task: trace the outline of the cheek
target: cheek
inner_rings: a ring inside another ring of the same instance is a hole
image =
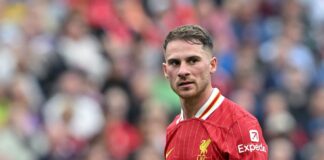
[[[174,79],[172,78],[176,77],[177,73],[175,72],[178,72],[174,69],[168,69],[170,70],[166,70],[168,71],[166,72],[169,78],[170,79]]]
[[[210,67],[205,65],[202,65],[198,66],[191,71],[197,75],[204,76],[205,76],[209,74],[210,72],[209,73],[209,68],[207,67]]]
[[[198,68],[194,71],[195,77],[201,79],[203,81],[207,81],[209,80],[211,75],[210,74],[209,69],[208,71],[208,66],[202,66]]]
[[[168,75],[170,76],[168,78],[170,82],[172,82],[176,81],[177,76],[176,75],[173,71],[173,74],[171,71]]]

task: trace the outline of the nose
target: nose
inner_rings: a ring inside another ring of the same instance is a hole
[[[178,77],[183,78],[188,77],[186,76],[190,75],[190,73],[187,65],[185,64],[181,64],[178,71]]]

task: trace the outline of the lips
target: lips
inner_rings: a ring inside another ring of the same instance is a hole
[[[176,85],[180,86],[184,86],[194,83],[190,81],[183,81],[185,82],[180,82]]]

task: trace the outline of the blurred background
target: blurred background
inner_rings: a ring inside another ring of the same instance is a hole
[[[185,24],[200,24],[210,32],[215,42],[214,53],[219,62],[218,70],[213,77],[213,85],[221,90],[223,94],[241,105],[258,118],[268,145],[270,160],[324,160],[324,1],[320,0],[143,0],[0,0],[0,160],[162,160],[165,141],[165,129],[180,109],[178,98],[171,90],[161,71],[163,57],[162,42],[168,31],[177,26]]]

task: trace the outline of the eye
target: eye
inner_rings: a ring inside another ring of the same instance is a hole
[[[199,61],[199,59],[195,57],[192,57],[188,59],[188,64],[193,65]]]
[[[169,60],[168,63],[168,65],[175,66],[176,66],[180,65],[180,61],[176,60]]]

